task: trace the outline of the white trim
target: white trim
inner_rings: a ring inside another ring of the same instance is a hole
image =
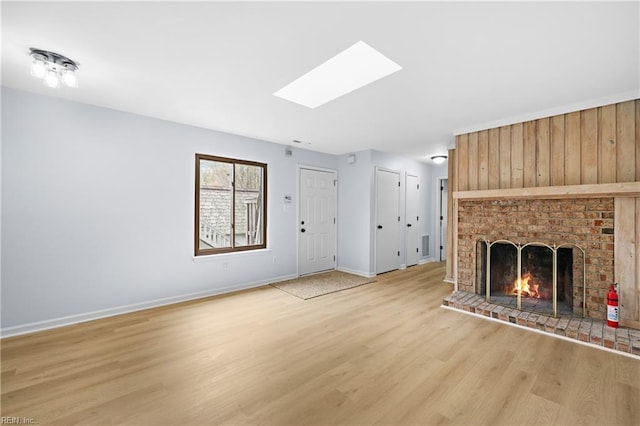
[[[333,263],[333,269],[336,269],[338,262],[338,229],[339,225],[338,210],[338,193],[339,177],[337,169],[327,168],[298,163],[296,169],[296,191],[298,199],[296,205],[296,220],[295,224],[296,228],[296,273],[299,278],[300,274],[300,233],[298,229],[300,222],[300,194],[301,190],[300,185],[300,173],[302,169],[324,172],[333,174],[336,182],[334,189],[334,217],[336,221],[335,225],[334,246],[334,253],[335,259]]]
[[[4,338],[26,334],[86,322],[139,311],[183,302],[193,300],[205,298],[263,286],[276,282],[296,278],[297,274],[281,276],[257,281],[243,285],[231,286],[164,298],[138,303],[67,316],[15,326],[0,329],[0,337]]]
[[[636,99],[640,98],[640,90],[635,90],[616,94],[599,98],[587,100],[530,113],[513,116],[482,123],[475,124],[453,130],[454,136],[514,124],[548,117],[587,109]]]
[[[441,252],[440,247],[442,245],[441,226],[441,222],[440,218],[442,209],[442,194],[440,189],[442,186],[442,181],[447,179],[448,185],[448,192],[449,188],[448,175],[443,177],[436,177],[436,209],[435,214],[436,224],[435,228],[436,230],[436,234],[433,258],[440,259]],[[447,217],[447,225],[450,219],[451,218]],[[436,257],[436,251],[438,252]],[[446,252],[445,257],[446,259]]]
[[[245,257],[251,255],[271,254],[273,249],[267,248],[264,249],[260,249],[241,251],[230,252],[215,254],[204,255],[196,256],[192,256],[193,262],[208,262],[222,259],[229,260],[228,257]]]
[[[640,359],[640,356],[635,355],[633,354],[611,349],[604,346],[598,345],[588,342],[583,341],[552,333],[545,332],[537,329],[524,326],[482,315],[462,310],[448,306],[442,305],[439,307],[468,315],[478,318],[488,320],[502,324],[511,326],[526,330],[547,336],[556,338],[570,342],[584,345],[590,347],[607,351],[611,353],[626,356],[636,360]]]
[[[376,274],[374,273],[365,272],[357,270],[355,270],[343,267],[337,267],[336,270],[339,271],[356,275],[368,278],[372,278],[376,276]]]
[[[320,171],[338,174],[338,170],[336,169],[322,167],[306,164],[300,163],[297,165],[297,169],[306,169],[311,170]]]
[[[440,262],[434,258],[430,256],[419,260],[417,265],[421,265],[429,263],[438,262]]]

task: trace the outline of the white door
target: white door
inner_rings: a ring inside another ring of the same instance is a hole
[[[420,256],[419,248],[420,246],[419,208],[419,180],[417,176],[407,175],[406,182],[406,198],[405,202],[406,206],[405,214],[406,232],[406,258],[405,262],[407,267],[417,264]]]
[[[376,174],[376,274],[378,274],[400,268],[399,239],[400,233],[399,199],[400,193],[400,177],[399,173],[377,169]]]
[[[440,189],[440,261],[446,260],[447,240],[447,221],[448,199],[448,179],[442,179]]]
[[[336,173],[325,171],[306,169],[300,169],[299,184],[300,191],[299,222],[298,226],[299,236],[299,243],[300,275],[308,274],[335,268],[336,261],[335,257],[336,249]]]

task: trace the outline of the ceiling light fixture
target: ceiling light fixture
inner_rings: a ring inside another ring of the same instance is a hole
[[[362,41],[358,42],[315,68],[273,94],[276,96],[313,109],[402,69],[403,68]]]
[[[30,48],[30,55],[33,60],[31,67],[31,75],[37,78],[42,79],[45,86],[52,88],[56,88],[60,86],[60,81],[69,87],[78,87],[76,72],[78,68],[78,64],[74,61],[64,56],[57,53],[33,48]]]
[[[445,155],[434,155],[436,156],[431,156],[430,159],[436,164],[440,164],[444,163],[447,159],[448,157]]]

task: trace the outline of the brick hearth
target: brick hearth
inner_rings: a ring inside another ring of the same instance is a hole
[[[535,329],[551,334],[555,334],[595,345],[604,347],[622,352],[640,356],[640,330],[631,329],[622,327],[616,329],[606,325],[606,321],[592,318],[571,317],[559,318],[521,311],[486,302],[485,298],[475,294],[461,291],[456,291],[443,300],[444,305],[453,308],[511,323]]]

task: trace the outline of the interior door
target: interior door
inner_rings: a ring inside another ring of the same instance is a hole
[[[400,173],[378,169],[376,171],[376,274],[398,269],[400,265],[400,251],[399,247],[400,223],[399,209],[400,191]]]
[[[447,221],[448,199],[448,179],[441,179],[440,192],[440,259],[438,260],[442,261],[446,260],[447,242]]]
[[[302,168],[299,177],[300,199],[299,212],[299,271],[300,275],[309,274],[335,268],[336,260],[335,256],[336,250],[336,173]]]
[[[405,232],[406,246],[406,256],[405,263],[407,267],[417,265],[420,255],[419,250],[420,246],[419,207],[419,177],[407,174],[406,183],[405,218],[406,228]]]

